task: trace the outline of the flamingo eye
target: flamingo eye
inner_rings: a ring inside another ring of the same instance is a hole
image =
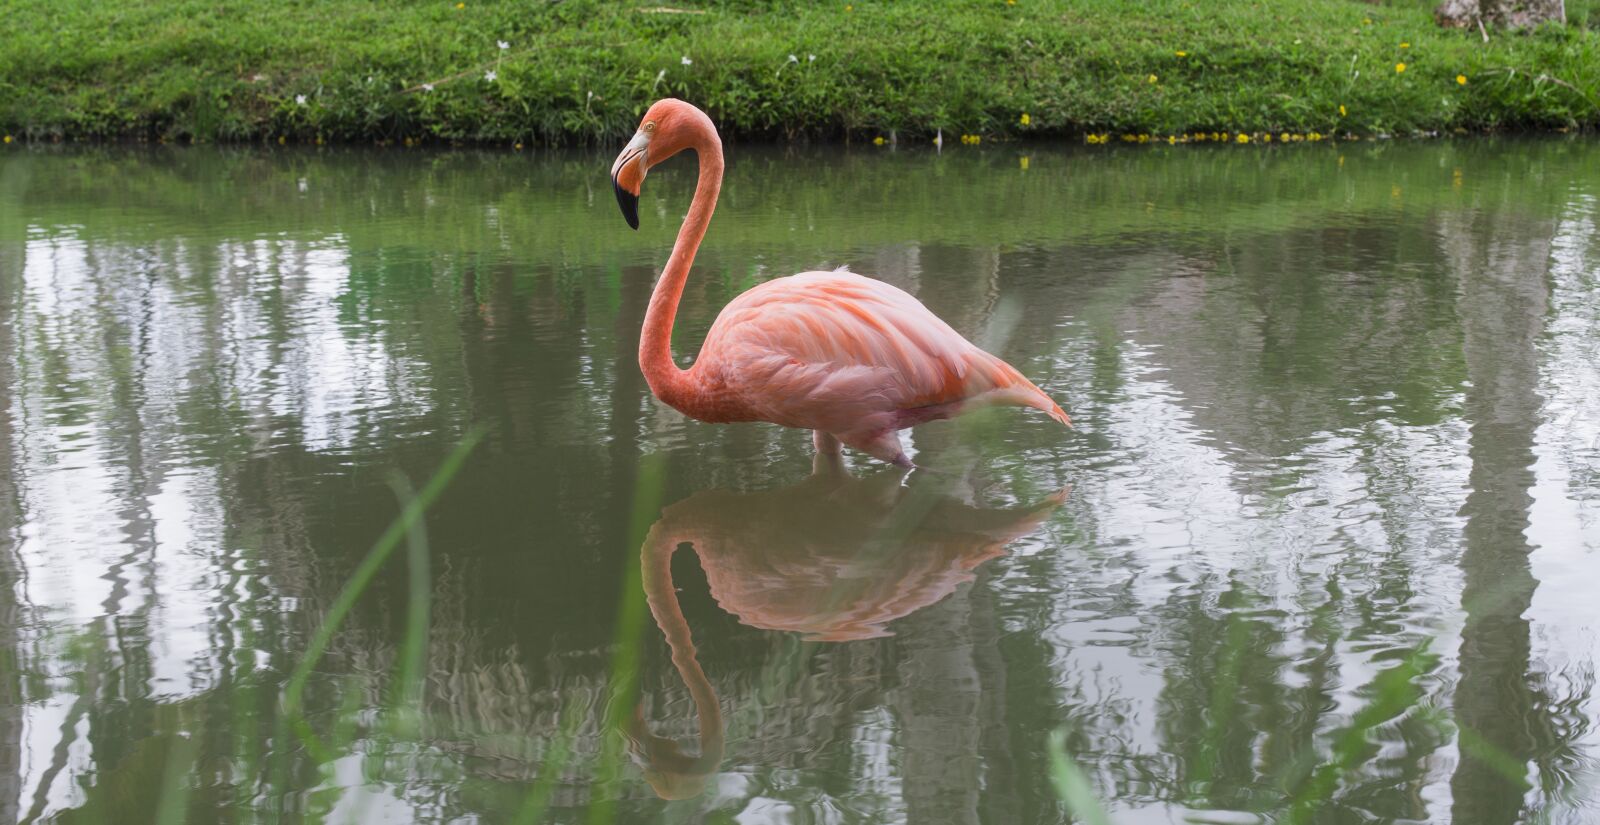
[[[656,128],[656,123],[652,121],[644,123],[643,130],[647,133],[653,132]]]

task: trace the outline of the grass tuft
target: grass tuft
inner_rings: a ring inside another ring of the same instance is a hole
[[[0,34],[0,132],[25,138],[128,137],[169,140],[485,141],[527,143],[608,143],[632,131],[643,108],[659,96],[679,96],[706,107],[729,137],[783,139],[817,136],[893,141],[947,135],[1022,137],[1115,133],[1177,135],[1196,132],[1360,134],[1495,128],[1559,129],[1600,126],[1600,34],[1589,28],[1591,0],[1569,2],[1572,25],[1522,33],[1445,30],[1435,25],[1426,2],[1383,5],[1345,0],[1288,0],[1267,4],[1237,0],[1020,0],[816,3],[704,2],[678,5],[694,13],[652,13],[653,4],[526,0],[373,4],[355,0],[215,6],[202,0],[132,0],[123,4],[67,0],[13,7]]]

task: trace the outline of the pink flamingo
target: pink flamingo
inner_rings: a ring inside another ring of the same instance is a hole
[[[681,100],[663,99],[652,105],[610,171],[620,207],[631,228],[638,229],[638,194],[648,169],[685,149],[695,149],[699,160],[698,180],[692,203],[649,304],[641,335],[638,361],[654,395],[690,417],[709,422],[763,421],[810,430],[818,453],[837,454],[842,444],[903,467],[911,467],[897,431],[993,404],[1033,407],[1070,427],[1069,417],[1041,390],[1010,365],[973,345],[909,294],[889,284],[846,271],[806,272],[757,285],[727,304],[713,324],[693,365],[687,371],[676,366],[669,351],[673,321],[689,271],[715,207],[725,169],[721,141],[707,114]]]

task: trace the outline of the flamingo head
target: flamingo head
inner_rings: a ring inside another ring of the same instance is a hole
[[[638,229],[638,201],[641,185],[649,168],[694,145],[698,138],[708,133],[714,136],[715,130],[708,116],[695,106],[680,100],[669,98],[658,101],[649,108],[641,120],[639,128],[613,164],[611,175],[621,211],[631,228]]]

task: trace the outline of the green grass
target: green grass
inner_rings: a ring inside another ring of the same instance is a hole
[[[632,131],[642,108],[657,97],[679,95],[708,109],[728,137],[777,139],[978,134],[994,137],[1062,136],[1104,131],[1165,134],[1205,131],[1364,133],[1497,128],[1592,128],[1600,125],[1600,33],[1590,29],[1592,0],[1572,0],[1572,25],[1523,34],[1496,32],[1485,45],[1476,32],[1440,30],[1423,2],[1374,5],[1350,0],[1155,0],[1136,4],[1110,0],[1002,0],[788,3],[739,0],[671,4],[686,13],[664,12],[655,0],[616,4],[579,0],[363,1],[220,3],[204,0],[131,0],[123,3],[63,2],[12,5],[0,34],[0,131],[24,139],[140,137],[174,140],[456,140],[539,143],[608,142]]]

